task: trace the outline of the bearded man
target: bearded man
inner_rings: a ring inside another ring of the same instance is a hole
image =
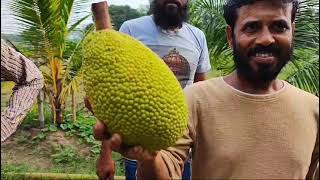
[[[298,0],[226,0],[224,7],[224,16],[227,23],[226,36],[233,53],[236,70],[229,75],[196,83],[184,89],[189,107],[189,121],[188,128],[184,136],[176,142],[174,146],[155,152],[149,152],[139,146],[124,148],[120,134],[115,134],[111,137],[104,137],[107,128],[98,120],[94,130],[96,136],[112,145],[112,150],[120,153],[127,158],[137,159],[138,163],[137,176],[142,179],[181,179],[183,165],[192,147],[192,179],[315,179],[319,179],[319,98],[309,93],[295,87],[283,80],[277,79],[277,75],[290,60],[292,56],[296,14],[298,7]]]
[[[187,23],[187,12],[188,0],[152,0],[150,8],[151,15],[142,17],[124,22],[119,31],[127,34],[135,38],[140,41],[161,57],[175,75],[181,86],[183,88],[196,82],[205,80],[205,75],[211,68],[208,53],[207,45],[204,33],[197,28]],[[136,178],[136,161],[125,158],[125,169],[126,179],[132,180]],[[188,159],[184,167],[183,179],[185,180],[190,179],[191,169],[191,159]]]

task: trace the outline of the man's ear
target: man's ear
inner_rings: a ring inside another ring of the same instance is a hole
[[[233,49],[233,35],[231,34],[233,34],[231,26],[227,26],[226,30],[227,40],[230,48]]]
[[[295,22],[293,22],[292,25],[292,34],[294,38],[295,32]]]

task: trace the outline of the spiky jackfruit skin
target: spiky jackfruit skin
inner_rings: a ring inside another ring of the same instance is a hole
[[[96,118],[100,120],[104,121],[111,133],[118,133],[122,135],[123,142],[128,145],[140,145],[145,148],[151,150],[159,150],[173,145],[183,134],[187,127],[187,117],[188,115],[186,101],[181,87],[174,75],[165,63],[153,52],[140,42],[125,34],[112,30],[102,30],[104,31],[93,32],[85,38],[83,47],[84,61],[84,84],[86,95],[90,98]]]

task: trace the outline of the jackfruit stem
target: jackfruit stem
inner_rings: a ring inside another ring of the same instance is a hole
[[[93,3],[92,2],[91,9],[91,10],[93,14],[93,18],[95,22],[96,27],[96,31],[108,29],[112,29],[112,27],[109,13],[108,8],[108,6],[107,1],[101,1],[103,2]]]
[[[92,3],[91,8],[91,10],[93,14],[93,18],[95,22],[96,27],[96,31],[108,29],[112,29],[111,21],[110,18],[109,14],[107,1],[103,1],[96,3]],[[106,169],[102,173],[108,174],[108,179],[114,179],[114,173],[115,171],[114,162],[112,159],[112,150],[110,144],[108,140],[102,140],[101,147],[101,153],[99,158],[102,163],[103,161],[103,164],[99,164],[97,168],[98,168],[98,171],[103,165]]]

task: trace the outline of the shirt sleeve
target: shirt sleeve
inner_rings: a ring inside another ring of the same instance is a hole
[[[119,30],[119,32],[125,33],[126,34],[131,35],[131,34],[128,23],[126,22],[124,22],[121,26]]]
[[[199,62],[197,68],[196,73],[205,73],[209,71],[210,71],[211,67],[209,56],[207,44],[206,39],[204,34],[202,32],[201,37],[202,41],[201,45],[202,44],[201,50],[202,49],[200,56]]]
[[[196,130],[197,113],[198,115],[195,100],[191,95],[191,91],[189,94],[189,90],[187,87],[185,90],[188,101],[189,114],[189,118],[188,127],[186,131],[182,137],[178,140],[174,146],[170,147],[165,150],[160,150],[160,154],[168,169],[171,179],[181,179],[182,177],[182,172],[184,164],[188,157],[190,148],[192,147],[196,137],[196,133],[195,128]]]
[[[41,73],[34,63],[12,48],[7,45],[2,39],[1,42],[1,81],[15,81],[15,86],[9,100],[8,105],[5,110],[1,114],[1,142],[5,141],[9,136],[15,132],[18,126],[21,122],[25,116],[27,112],[32,106],[40,90],[43,86],[43,77]]]

